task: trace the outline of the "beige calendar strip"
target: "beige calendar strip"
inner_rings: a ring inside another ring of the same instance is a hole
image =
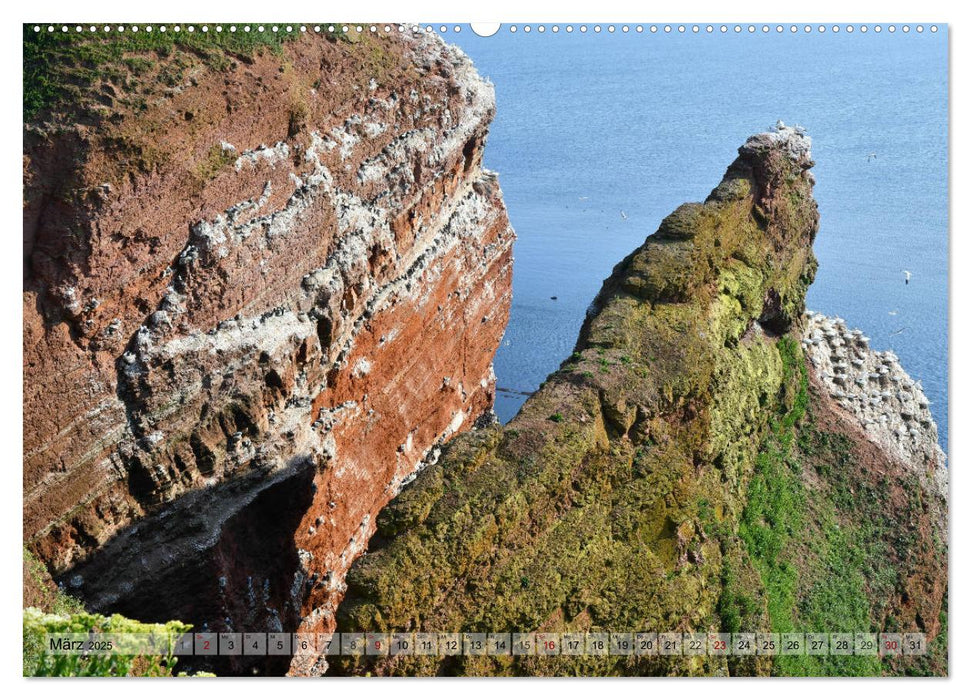
[[[46,650],[52,654],[112,654],[198,656],[274,656],[447,656],[462,655],[503,656],[758,656],[810,655],[825,656],[913,656],[926,654],[925,633],[842,633],[600,632],[512,632],[490,633],[466,632],[369,632],[328,634],[260,632],[200,632],[181,636],[88,634],[47,635]]]

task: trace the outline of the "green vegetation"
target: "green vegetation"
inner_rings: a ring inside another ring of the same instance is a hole
[[[792,566],[784,557],[784,530],[798,533],[799,521],[783,519],[797,510],[773,474],[762,475],[751,509],[748,536],[764,551],[774,593],[764,595],[762,579],[737,531],[747,485],[761,458],[767,470],[791,444],[791,439],[775,448],[779,455],[758,456],[764,434],[791,432],[808,402],[799,346],[786,334],[791,320],[799,317],[814,265],[811,251],[797,242],[811,237],[816,215],[807,179],[795,168],[778,192],[778,213],[806,229],[779,232],[790,239],[779,249],[753,214],[751,181],[744,171],[728,172],[740,185],[705,204],[679,208],[607,280],[569,362],[549,379],[505,430],[457,437],[436,466],[423,472],[379,517],[380,546],[349,573],[347,599],[338,611],[340,629],[711,630],[725,623],[746,631],[768,629],[767,601],[788,590],[788,598],[775,604],[777,616],[795,604]],[[419,657],[396,661],[396,672],[483,674],[699,674],[725,672],[727,662],[714,658],[613,658],[503,659],[470,657],[446,663]],[[338,673],[370,671],[370,660],[336,660]],[[765,673],[769,664],[760,660],[737,672]]]
[[[198,163],[195,169],[195,174],[201,185],[207,182],[217,175],[219,171],[231,164],[236,160],[236,153],[231,150],[225,149],[219,144],[215,144],[210,149],[207,154],[206,158]]]
[[[35,608],[26,608],[23,614],[23,672],[25,676],[170,676],[177,660],[173,653],[177,637],[189,631],[189,625],[174,621],[164,624],[147,624],[131,620],[119,615],[109,617],[83,612],[62,615],[45,613]],[[115,640],[125,641],[124,635],[138,635],[127,639],[143,640],[149,635],[160,641],[160,654],[149,655],[117,653],[84,655],[78,654],[54,654],[46,647],[48,635],[76,637],[91,633],[114,635]]]
[[[772,632],[817,631],[868,631],[871,626],[865,583],[860,574],[860,554],[851,537],[837,526],[835,510],[819,494],[807,489],[803,476],[804,461],[797,447],[797,434],[810,430],[809,426],[798,426],[806,415],[809,402],[807,371],[797,344],[787,337],[778,342],[787,386],[796,378],[797,388],[789,409],[774,421],[758,457],[739,527],[739,534],[764,585],[766,605]],[[874,657],[839,657],[781,656],[775,659],[773,672],[779,675],[879,675],[879,660]],[[806,549],[819,555],[820,561],[806,562]]]
[[[158,59],[176,57],[176,61],[165,70],[162,81],[171,86],[179,83],[185,74],[179,69],[188,66],[187,56],[201,59],[214,69],[223,70],[230,66],[229,57],[248,57],[261,50],[280,51],[284,43],[296,39],[300,34],[298,27],[288,33],[282,25],[273,33],[271,25],[247,24],[210,24],[206,33],[201,31],[201,25],[180,25],[180,31],[174,31],[175,25],[167,25],[164,33],[155,25],[150,32],[146,25],[139,25],[136,33],[127,24],[123,33],[112,25],[112,32],[103,32],[103,25],[97,25],[95,33],[90,31],[90,25],[83,25],[81,33],[75,30],[77,25],[69,25],[67,33],[60,30],[63,25],[56,25],[53,32],[47,31],[49,25],[25,24],[23,28],[24,63],[23,80],[24,93],[23,118],[28,122],[45,110],[65,107],[80,94],[80,90],[101,79],[115,80],[124,83],[132,77],[144,76],[153,70]],[[34,26],[40,26],[40,32],[34,32]]]
[[[724,632],[735,633],[748,631],[752,628],[746,623],[751,620],[759,619],[760,612],[760,605],[756,598],[757,592],[746,588],[745,582],[741,581],[737,573],[734,562],[727,558],[722,570],[721,583],[722,589],[717,608],[718,615],[721,622],[719,629]]]
[[[793,449],[793,432],[780,425],[767,451],[760,454],[739,531],[765,587],[765,600],[773,632],[847,632],[870,631],[872,627],[866,581],[863,576],[864,556],[858,543],[859,528],[840,528],[835,510],[821,494],[811,492],[805,487],[801,472],[803,464]],[[877,657],[803,656],[781,656],[775,659],[773,673],[779,675],[880,675],[880,661]]]
[[[941,627],[937,637],[929,645],[928,654],[922,657],[916,657],[913,665],[904,670],[908,675],[917,676],[935,676],[942,675],[942,670],[946,671],[948,667],[948,598],[945,594],[944,604],[939,617]]]
[[[43,565],[25,547],[23,553],[25,600],[23,615],[23,676],[169,676],[177,660],[173,654],[175,638],[189,631],[191,626],[174,620],[165,624],[147,624],[116,615],[109,617],[86,612],[80,602],[56,587]],[[151,655],[132,653],[96,654],[54,654],[47,648],[48,636],[85,635],[91,633],[113,634],[114,639],[124,643],[127,635],[139,635],[126,639],[142,642],[151,634],[159,643],[154,647],[159,653]]]
[[[891,484],[886,478],[877,481],[855,460],[848,437],[818,428],[812,413],[805,366],[797,345],[786,339],[778,343],[787,379],[798,377],[798,387],[787,410],[774,419],[756,461],[738,531],[761,581],[772,632],[846,632],[903,630],[885,610],[902,585],[900,564],[921,548],[916,531],[900,526],[900,522],[916,522],[921,505],[918,501],[888,518],[888,508],[893,499]],[[855,675],[874,676],[887,670],[887,663],[878,657],[832,656],[779,656],[773,662],[774,675]],[[734,629],[741,614],[743,589],[734,583],[731,568],[723,572],[724,588],[720,611],[725,628]],[[905,474],[902,486],[918,494],[920,487]]]
[[[43,564],[24,546],[23,551],[24,586],[30,595],[29,604],[42,606],[51,613],[57,615],[68,615],[84,612],[84,608],[80,601],[68,595],[55,586]]]
[[[280,138],[298,140],[314,119],[323,101],[346,103],[374,78],[388,82],[420,80],[419,73],[396,42],[383,35],[340,25],[298,25],[251,24],[177,25],[165,25],[111,26],[107,33],[102,25],[75,27],[23,25],[25,150],[32,170],[50,167],[48,157],[33,157],[49,148],[70,150],[71,167],[44,174],[44,181],[53,180],[57,199],[73,203],[90,196],[103,184],[119,188],[130,179],[179,171],[189,177],[189,196],[198,196],[226,165],[230,156],[216,146],[230,132],[238,110],[254,109],[268,100],[279,105],[284,118]],[[319,62],[302,58],[322,51],[331,57],[322,61],[342,73],[340,81],[326,81],[326,95],[313,94],[322,84]],[[248,87],[239,91],[226,88],[227,82]]]
[[[818,219],[807,176],[779,153],[770,152],[759,165],[759,176],[736,162],[705,204],[683,206],[619,266],[603,287],[571,358],[533,395],[510,425],[456,437],[436,465],[426,470],[378,517],[379,545],[352,567],[337,626],[343,630],[493,630],[497,629],[847,632],[916,629],[916,607],[936,613],[938,600],[919,576],[940,577],[947,562],[943,551],[925,551],[935,535],[923,506],[918,476],[880,462],[857,437],[833,429],[844,420],[814,394],[795,326],[817,266],[810,247]],[[332,667],[339,673],[606,675],[620,674],[849,675],[914,672],[941,673],[943,653],[934,664],[859,656],[552,658],[399,658],[387,666],[381,660],[340,658]],[[813,410],[826,412],[818,425]]]
[[[784,412],[780,421],[774,421],[755,463],[755,470],[748,487],[748,498],[737,530],[764,581],[769,616],[773,631],[784,632],[794,631],[791,613],[795,605],[796,566],[784,556],[792,540],[799,535],[805,524],[806,497],[799,474],[800,465],[792,453],[793,434],[792,427],[803,415],[808,399],[807,375],[797,345],[790,337],[783,337],[777,344],[783,363],[784,388],[789,386],[798,373],[798,386],[792,407]]]

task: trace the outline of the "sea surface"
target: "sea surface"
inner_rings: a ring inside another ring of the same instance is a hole
[[[500,389],[495,408],[503,423],[513,417],[525,399],[571,353],[586,310],[614,265],[657,229],[661,219],[685,201],[704,201],[748,136],[782,121],[805,126],[812,137],[821,227],[814,247],[821,266],[808,298],[808,308],[842,318],[865,332],[876,350],[892,349],[927,392],[945,451],[948,432],[948,59],[946,26],[936,33],[832,33],[708,34],[592,33],[509,32],[505,24],[498,34],[484,39],[467,30],[445,37],[462,48],[496,87],[497,111],[485,152],[485,166],[498,172],[510,218],[516,232],[512,317],[494,363]],[[907,285],[903,269],[913,273]]]

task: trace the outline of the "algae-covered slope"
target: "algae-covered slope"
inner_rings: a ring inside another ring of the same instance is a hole
[[[936,494],[923,488],[920,475],[874,445],[857,424],[848,421],[806,365],[801,347],[805,294],[817,268],[811,246],[818,227],[809,139],[801,131],[779,125],[775,131],[751,137],[705,204],[685,204],[663,221],[657,233],[614,269],[591,310],[574,354],[540,389],[511,423],[462,435],[381,514],[371,549],[351,570],[338,619],[339,631],[517,632],[522,631],[923,631],[936,635],[946,588],[946,535],[931,514]],[[884,662],[875,657],[567,656],[342,657],[334,663],[335,673],[426,674],[878,674],[884,672],[941,672],[942,634],[936,656]]]

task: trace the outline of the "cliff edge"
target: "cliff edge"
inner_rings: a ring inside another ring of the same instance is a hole
[[[810,141],[801,129],[782,126],[750,138],[705,203],[681,205],[641,246],[617,266],[592,306],[573,354],[528,401],[509,425],[476,430],[459,438],[382,512],[369,551],[352,567],[339,617],[339,631],[549,632],[864,632],[923,631],[933,641],[926,657],[801,656],[450,656],[339,657],[335,673],[483,675],[862,675],[946,672],[946,471],[926,405],[897,366],[840,325],[805,313],[805,296],[817,266],[811,247],[818,229]],[[851,399],[838,391],[864,375]]]
[[[512,234],[495,174],[482,169],[482,152],[495,107],[494,91],[459,50],[425,34],[301,34],[289,40],[229,33],[214,35],[38,36],[24,28],[30,70],[25,73],[24,220],[24,540],[61,586],[91,609],[151,621],[177,618],[207,630],[329,631],[347,568],[366,546],[377,513],[436,445],[467,429],[493,405],[492,360],[510,312]],[[290,658],[216,659],[220,672],[286,672]]]

